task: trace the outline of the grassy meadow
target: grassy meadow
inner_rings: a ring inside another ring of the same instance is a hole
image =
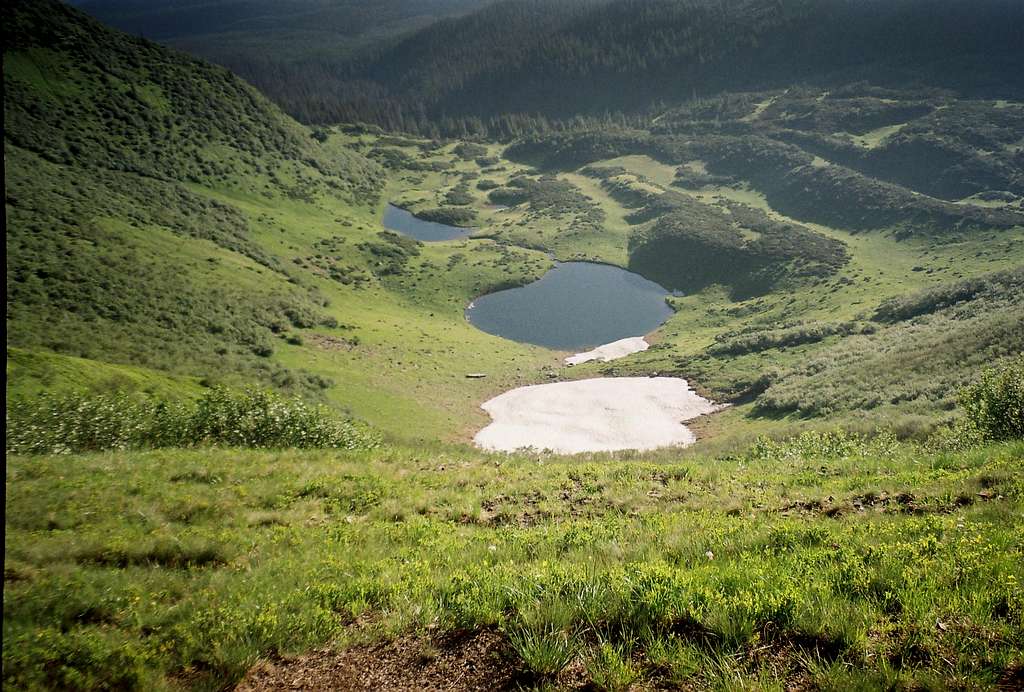
[[[659,686],[781,689],[795,682],[810,688],[989,688],[1019,680],[1024,632],[1023,446],[1017,441],[956,452],[931,451],[890,438],[807,433],[786,443],[764,442],[717,458],[697,451],[557,459],[533,455],[487,456],[459,447],[388,448],[371,451],[253,451],[235,448],[9,458],[4,635],[4,683],[14,688],[188,687],[214,689],[232,685],[259,659],[299,653],[328,641],[341,648],[413,631],[496,629],[508,638],[508,660],[526,687],[549,687],[574,669],[601,689]]]

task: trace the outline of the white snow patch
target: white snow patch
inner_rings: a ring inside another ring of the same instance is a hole
[[[565,359],[566,364],[572,366],[595,360],[607,362],[635,353],[647,350],[650,346],[643,337],[629,337],[611,343],[600,346],[590,351],[576,354]]]
[[[491,415],[493,422],[475,435],[476,444],[485,449],[510,452],[522,449],[547,450],[565,454],[633,449],[643,450],[692,444],[697,439],[683,422],[724,408],[695,393],[684,379],[663,377],[628,377],[624,378],[600,378],[521,387],[505,393],[483,404],[482,408]]]

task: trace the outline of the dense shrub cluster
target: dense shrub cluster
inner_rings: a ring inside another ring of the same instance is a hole
[[[389,231],[382,231],[377,234],[380,241],[370,241],[362,243],[357,246],[364,254],[368,261],[370,270],[377,276],[381,277],[402,274],[410,258],[420,255],[421,243],[414,239]]]
[[[403,150],[385,146],[376,145],[367,153],[368,157],[378,162],[386,168],[393,170],[411,169],[416,160],[409,154]]]
[[[898,405],[905,412],[936,414],[955,410],[958,391],[965,386],[985,367],[997,363],[1004,363],[1024,350],[1024,321],[1020,319],[1022,298],[1018,297],[980,299],[881,329],[873,334],[854,335],[778,375],[755,402],[759,411],[772,414],[795,412],[807,416],[833,415],[845,411],[864,411]]]
[[[753,461],[778,460],[834,459],[886,454],[890,454],[898,443],[896,438],[890,431],[873,436],[837,431],[808,431],[784,440],[777,440],[767,436],[758,437],[748,451],[746,456]]]
[[[459,157],[464,160],[471,160],[487,156],[488,152],[486,147],[478,144],[467,142],[462,142],[455,147],[453,151]]]
[[[849,256],[845,243],[815,232],[804,226],[775,220],[761,210],[741,204],[730,204],[727,211],[700,202],[690,195],[678,192],[669,192],[656,196],[630,217],[636,223],[654,220],[653,224],[632,234],[629,239],[630,268],[668,287],[695,292],[715,283],[730,286],[735,297],[745,297],[766,292],[786,281],[831,276],[849,261]],[[615,184],[604,180],[603,185]]]
[[[559,169],[570,170],[588,164],[629,154],[652,153],[656,149],[648,132],[637,130],[626,130],[606,129],[532,136],[521,139],[505,150],[505,157],[514,161],[520,161],[546,169]]]
[[[903,186],[816,158],[802,149],[770,137],[767,133],[741,136],[709,136],[693,139],[663,137],[653,140],[662,158],[676,162],[698,159],[706,161],[709,173],[746,179],[764,193],[773,208],[791,217],[855,231],[896,227],[905,233],[931,234],[971,228],[1006,228],[1023,223],[1024,215],[1010,209],[991,209],[970,205],[960,205],[917,194]]]
[[[873,320],[881,322],[897,322],[932,313],[959,303],[973,300],[981,296],[1005,296],[1024,294],[1024,266],[1010,271],[998,272],[938,286],[905,295],[896,296],[881,303],[873,315]]]
[[[471,204],[475,198],[468,192],[468,183],[462,183],[447,192],[444,199],[445,204],[453,206],[463,206]]]
[[[589,198],[570,182],[545,175],[538,178],[519,176],[512,179],[506,187],[492,190],[488,195],[489,200],[495,204],[510,206],[528,204],[531,211],[555,218],[575,215],[578,223],[588,225],[599,225],[605,220],[604,212]]]
[[[966,414],[966,423],[982,441],[994,441],[1024,438],[1024,353],[1000,369],[986,368],[977,382],[964,388],[960,394],[960,404]]]
[[[785,328],[752,332],[736,336],[725,336],[716,339],[716,343],[707,349],[707,353],[717,356],[724,355],[738,355],[759,352],[774,348],[786,347],[818,342],[832,335],[848,335],[865,331],[864,327],[856,323],[812,323]]]
[[[341,420],[325,409],[258,389],[236,392],[216,386],[194,403],[173,403],[131,397],[123,394],[90,396],[71,395],[60,397],[45,395],[29,400],[16,400],[9,403],[6,413],[6,449],[9,454],[52,454],[119,449],[186,447],[209,444],[263,448],[370,448],[378,445],[378,437],[350,421]]]
[[[418,211],[415,216],[424,220],[453,226],[466,227],[470,226],[476,219],[476,211],[470,208],[458,207],[453,207],[449,206]]]
[[[1024,123],[1024,112],[1017,108],[994,109],[986,102],[961,101],[950,104],[940,96],[932,95],[925,101],[916,101],[913,94],[892,92],[883,104],[894,110],[875,127],[892,126],[894,130],[875,146],[864,147],[847,134],[859,132],[853,128],[820,126],[813,122],[796,124],[801,130],[787,129],[780,133],[780,137],[826,159],[874,177],[897,183],[939,198],[953,201],[988,191],[1004,191],[1017,195],[1024,193],[1024,176],[1019,165],[1013,162],[1013,146]],[[844,108],[831,107],[841,114],[851,106],[840,101]]]

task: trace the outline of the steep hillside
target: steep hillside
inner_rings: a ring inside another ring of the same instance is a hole
[[[210,382],[260,382],[321,399],[387,426],[419,409],[418,387],[463,387],[455,373],[479,349],[491,353],[504,373],[514,373],[513,358],[531,351],[512,346],[479,348],[495,340],[472,329],[462,319],[462,305],[487,286],[525,280],[547,266],[537,253],[511,253],[488,242],[478,246],[474,261],[434,284],[445,316],[429,319],[439,308],[438,299],[419,306],[373,268],[390,241],[378,236],[385,170],[348,147],[300,126],[228,71],[111,30],[60,2],[10,2],[4,12],[4,44],[8,346],[143,368]],[[439,403],[396,429],[454,435],[475,415],[475,394]],[[401,369],[392,353],[414,348],[426,336],[442,348],[425,375]],[[414,265],[446,262],[453,247],[417,251]],[[44,359],[56,373],[81,360]],[[9,392],[34,389],[38,383],[9,380]],[[467,412],[455,417],[448,406]]]
[[[232,37],[253,40],[257,37],[273,42],[284,42],[286,37],[307,34],[320,37],[321,43],[307,50],[341,51],[344,47],[326,43],[329,35],[341,41],[372,35],[376,38],[406,28],[415,28],[444,17],[469,11],[485,4],[488,0],[384,0],[372,3],[349,0],[170,0],[156,4],[142,0],[76,0],[71,3],[109,25],[129,33],[156,40],[186,41],[205,36],[203,44],[211,51],[219,50],[214,43]]]
[[[1022,58],[1024,11],[1014,0],[984,0],[977,2],[918,0],[803,0],[781,3],[768,0],[449,0],[439,3],[398,0],[372,4],[294,0],[288,3],[240,2],[141,3],[121,0],[91,0],[82,6],[115,26],[156,39],[232,68],[302,121],[322,123],[365,121],[419,133],[515,135],[517,131],[547,127],[547,119],[584,115],[602,117],[607,113],[640,114],[699,96],[739,90],[758,90],[806,83],[825,85],[865,79],[894,86],[942,86],[966,95],[1019,96],[1022,87],[1017,68]]]
[[[253,218],[203,192],[216,186],[264,199],[328,196],[353,204],[374,204],[380,188],[380,169],[356,154],[326,155],[307,132],[227,71],[112,32],[59,3],[15,2],[5,15],[5,150],[7,154],[8,344],[18,346],[43,346],[89,356],[113,356],[167,369],[187,363],[215,370],[225,356],[243,371],[266,370],[259,356],[269,350],[274,324],[315,324],[329,321],[316,288],[296,281],[283,262],[260,242]],[[293,379],[285,371],[272,367],[270,378]]]
[[[489,118],[508,113],[539,113],[547,117],[568,118],[577,114],[638,113],[657,105],[725,91],[773,88],[806,82],[824,84],[865,79],[887,84],[932,84],[975,94],[1020,94],[1021,84],[1015,66],[1021,59],[1023,10],[1018,3],[996,0],[967,4],[955,0],[880,2],[845,0],[805,0],[783,3],[760,0],[656,0],[568,3],[536,1],[510,0],[464,19],[430,28],[394,47],[357,75],[383,87],[399,108],[412,111],[425,102],[427,114]],[[486,51],[462,50],[484,38],[489,36]]]
[[[72,3],[107,24],[133,35],[142,36],[227,67],[297,116],[317,107],[319,102],[335,92],[350,78],[352,60],[375,53],[405,36],[447,17],[461,16],[493,2],[488,0],[287,0],[173,0],[156,3],[143,0],[80,0]]]

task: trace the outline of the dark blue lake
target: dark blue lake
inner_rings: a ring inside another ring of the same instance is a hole
[[[664,299],[670,294],[665,288],[639,275],[614,266],[583,262],[571,262],[558,265],[539,280],[526,286],[492,293],[476,299],[466,310],[467,320],[484,331],[513,340],[561,350],[579,350],[604,344],[628,337],[645,335],[666,321],[673,312]]]
[[[383,217],[383,225],[388,229],[414,238],[421,241],[432,242],[451,240],[468,236],[473,229],[450,226],[445,224],[422,220],[405,210],[392,204],[388,204]]]

